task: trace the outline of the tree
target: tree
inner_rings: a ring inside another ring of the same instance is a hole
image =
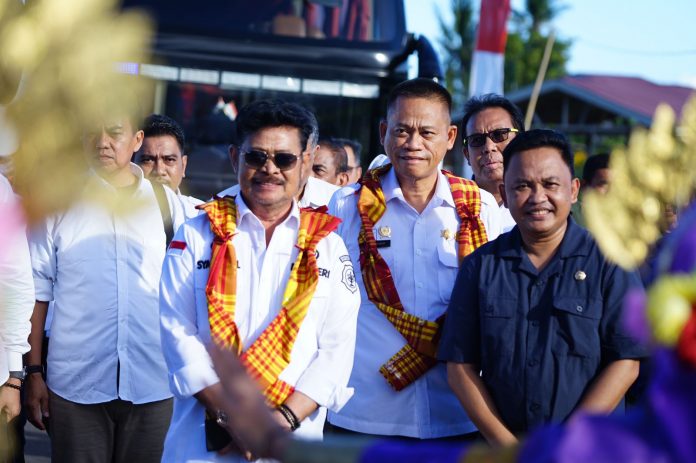
[[[519,11],[513,10],[509,22],[505,58],[505,71],[504,88],[506,92],[534,83],[549,33],[549,25],[562,9],[555,0],[526,0],[525,10]],[[476,28],[473,0],[451,0],[451,9],[454,20],[452,25],[448,25],[439,9],[437,13],[442,36],[439,42],[444,52],[443,60],[446,88],[453,94],[454,108],[461,108],[468,97],[468,91],[471,63],[476,37]],[[566,74],[566,66],[571,41],[556,38],[545,79],[559,78]]]
[[[452,27],[444,20],[441,12],[437,10],[438,21],[442,32],[442,37],[439,41],[441,46],[445,53],[443,57],[445,85],[452,95],[455,108],[461,108],[468,97],[468,88],[472,56],[475,43],[475,25],[473,21],[473,9],[471,0],[451,0],[451,8],[454,20]]]
[[[505,75],[504,88],[506,92],[510,91],[532,84],[536,78],[550,31],[548,26],[562,9],[554,0],[526,0],[526,10],[522,12],[513,10],[509,28],[505,57]],[[557,38],[553,47],[546,75],[546,80],[562,77],[566,74],[566,67],[571,41]]]

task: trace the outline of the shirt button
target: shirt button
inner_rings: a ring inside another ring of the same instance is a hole
[[[530,322],[531,326],[536,327],[540,326],[539,325],[539,322],[535,320]]]
[[[530,360],[528,363],[529,366],[532,367],[536,366],[538,363],[538,361],[533,359],[534,360]]]
[[[422,253],[421,249],[416,249],[416,255],[421,256],[422,254]]]
[[[538,411],[540,408],[540,404],[536,403],[532,403],[530,406],[530,410],[534,411]]]
[[[422,289],[424,285],[422,284],[424,283],[419,282],[417,285],[418,288]]]
[[[582,306],[578,305],[576,308],[576,311],[580,313],[584,312],[582,311],[584,310]]]

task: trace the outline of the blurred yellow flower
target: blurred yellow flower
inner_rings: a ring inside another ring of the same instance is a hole
[[[9,0],[0,0],[0,83],[14,83],[20,74],[22,78],[19,92],[7,109],[7,114],[17,131],[19,146],[14,156],[16,189],[23,195],[29,220],[35,220],[47,214],[65,209],[80,193],[84,184],[85,166],[82,147],[82,133],[108,116],[142,117],[138,102],[146,98],[144,82],[137,78],[115,73],[117,62],[147,62],[146,52],[151,34],[150,22],[143,14],[117,12],[114,0],[33,0],[24,6]],[[16,86],[6,85],[0,92],[0,102],[7,102],[15,94]]]

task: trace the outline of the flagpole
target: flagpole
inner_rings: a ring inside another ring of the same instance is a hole
[[[530,129],[535,109],[542,84],[543,83],[550,59],[551,53],[555,39],[555,30],[552,29],[547,40],[540,66],[527,109],[524,123],[526,131]]]

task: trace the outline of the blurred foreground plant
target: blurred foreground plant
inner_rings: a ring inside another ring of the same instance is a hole
[[[84,184],[85,165],[82,146],[82,134],[104,120],[123,116],[140,117],[139,101],[144,98],[144,85],[142,80],[115,72],[118,61],[142,62],[148,59],[143,55],[151,36],[150,22],[143,14],[117,12],[114,0],[33,0],[24,6],[17,0],[0,0],[0,104],[12,101],[7,108],[7,114],[17,133],[19,145],[14,157],[14,185],[22,196],[29,221],[66,208],[80,193]]]
[[[696,97],[693,97],[684,107],[680,124],[675,127],[675,114],[669,106],[661,105],[657,108],[651,130],[634,129],[627,148],[614,150],[611,156],[612,183],[607,194],[602,196],[588,191],[583,200],[583,211],[589,228],[605,255],[624,268],[633,269],[642,263],[648,255],[651,246],[660,238],[662,231],[663,209],[665,205],[684,206],[689,203],[696,184]]]

